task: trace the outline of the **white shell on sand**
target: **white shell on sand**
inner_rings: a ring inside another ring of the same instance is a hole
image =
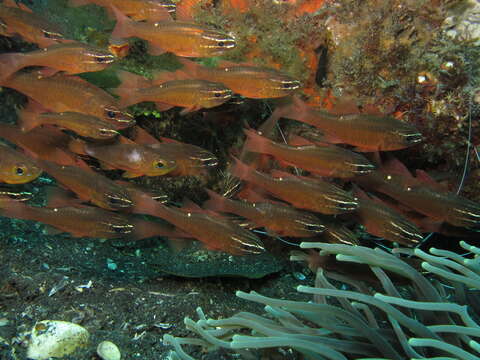
[[[97,350],[97,354],[104,360],[120,360],[121,358],[121,354],[119,348],[113,343],[109,341],[103,341],[98,345]]]
[[[88,342],[89,334],[87,330],[81,326],[76,324],[64,321],[45,320],[36,323],[31,332],[31,336],[27,351],[27,357],[31,359],[40,360],[47,359],[50,357],[62,357],[71,353],[81,346],[85,346]]]

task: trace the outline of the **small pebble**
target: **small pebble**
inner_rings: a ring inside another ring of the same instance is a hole
[[[121,359],[121,355],[120,351],[117,346],[113,343],[109,341],[103,341],[98,345],[97,350],[97,354],[99,355],[101,359],[106,360],[119,360]]]

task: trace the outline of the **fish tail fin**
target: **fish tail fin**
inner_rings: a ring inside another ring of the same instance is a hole
[[[182,58],[179,58],[178,61],[184,66],[180,69],[176,71],[184,74],[190,78],[197,78],[199,74],[201,69],[201,65],[191,60],[186,59]]]
[[[111,35],[110,40],[115,43],[121,40],[132,36],[131,25],[134,22],[115,7],[116,6],[111,5],[110,8],[114,15],[117,21]]]
[[[139,89],[146,88],[150,86],[150,82],[146,79],[141,76],[125,71],[120,70],[116,73],[121,83],[113,92],[120,97],[120,107],[125,107],[136,103],[137,95]]]
[[[74,139],[70,141],[68,145],[68,149],[74,153],[81,155],[88,155],[86,150],[85,147],[85,142],[81,140],[77,139]]]
[[[198,2],[198,0],[181,0],[180,2],[176,4],[176,10],[175,12],[177,21],[194,21],[193,13],[194,11],[193,7],[194,8]]]
[[[203,208],[213,211],[218,212],[224,212],[227,210],[227,206],[226,206],[229,199],[226,198],[220,195],[215,192],[208,189],[206,189],[207,192],[210,198],[209,200],[202,204]]]
[[[265,154],[271,154],[272,152],[271,146],[271,141],[255,131],[250,129],[245,129],[244,131],[247,136],[247,139],[244,146],[245,150],[252,152],[260,153]]]
[[[248,165],[242,162],[238,159],[234,157],[233,156],[234,161],[234,165],[231,169],[231,171],[232,175],[246,181],[249,181],[252,177],[252,173],[254,170]]]
[[[90,4],[92,4],[93,3],[89,0],[69,0],[68,3],[69,6],[72,7],[78,7]]]
[[[25,59],[28,57],[22,53],[8,53],[0,55],[0,83],[1,83],[19,70],[25,66]]]
[[[158,71],[153,73],[153,77],[152,84],[155,85],[160,85],[168,81],[178,80],[182,79],[182,78],[178,72],[160,71]]]

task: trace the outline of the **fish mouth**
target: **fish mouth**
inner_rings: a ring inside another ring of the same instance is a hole
[[[16,201],[26,201],[30,200],[33,196],[33,194],[29,192],[18,192],[0,189],[0,199],[3,198],[7,198]]]
[[[269,79],[273,82],[279,85],[274,87],[275,90],[282,90],[291,91],[296,90],[302,87],[302,83],[300,81],[296,80],[292,80],[288,79],[289,80],[283,79]]]
[[[336,197],[332,197],[324,194],[324,198],[329,201],[330,201],[335,204],[328,207],[337,211],[343,212],[352,211],[356,210],[359,206],[357,199],[351,198],[344,198],[342,195],[342,198]]]
[[[407,144],[416,144],[422,142],[423,140],[424,139],[422,134],[420,133],[400,133],[399,135],[403,137],[403,138]]]
[[[324,232],[326,228],[323,224],[317,223],[313,223],[301,220],[295,220],[295,222],[301,225],[303,230],[306,230],[310,232],[320,233]]]
[[[170,13],[172,13],[176,11],[176,4],[172,2],[162,2],[160,5],[162,8],[166,10]]]
[[[53,31],[46,30],[42,30],[43,36],[46,38],[53,40],[63,40],[64,38],[63,34],[58,33]]]
[[[204,153],[200,153],[196,156],[190,156],[190,159],[196,161],[201,162],[203,168],[204,167],[213,167],[218,165],[218,159],[213,154],[206,152],[202,152]]]
[[[350,166],[355,170],[352,171],[356,174],[367,174],[371,172],[376,169],[376,166],[372,164],[362,164],[348,163],[349,162],[345,163]]]
[[[458,208],[454,208],[453,211],[455,211],[457,215],[457,219],[461,222],[465,224],[464,226],[469,227],[480,227],[480,208],[476,207],[468,206],[463,209]]]
[[[396,231],[390,230],[388,230],[388,232],[402,239],[408,243],[419,243],[423,238],[423,237],[420,233],[419,234],[417,229],[413,228],[411,224],[405,223],[399,223],[391,221],[390,220],[390,225],[395,228]]]
[[[114,55],[110,54],[104,54],[86,53],[88,54],[84,54],[91,60],[85,61],[86,63],[95,64],[109,64],[113,63],[116,59]]]
[[[108,195],[107,193],[108,202],[112,207],[117,208],[128,208],[132,206],[133,206],[133,202],[129,199],[125,197],[121,197],[114,195]]]
[[[239,236],[231,235],[231,239],[235,242],[235,248],[239,250],[245,254],[260,254],[266,251],[262,243],[259,238],[252,234],[247,231],[248,235],[243,236]]]

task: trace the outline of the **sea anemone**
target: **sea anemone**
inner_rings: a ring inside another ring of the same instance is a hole
[[[210,351],[221,347],[242,355],[246,359],[255,359],[261,348],[288,348],[302,354],[305,359],[331,359],[340,360],[364,358],[400,359],[477,359],[480,355],[480,303],[474,299],[480,289],[480,248],[461,242],[461,247],[468,252],[462,255],[447,250],[431,249],[429,254],[419,249],[394,249],[391,254],[379,248],[373,249],[361,246],[303,242],[300,248],[321,250],[318,255],[325,257],[335,254],[338,264],[363,265],[370,276],[359,279],[318,268],[314,286],[297,286],[297,292],[314,295],[313,301],[305,302],[265,297],[253,291],[249,293],[239,291],[235,294],[240,298],[264,304],[267,315],[261,316],[246,312],[241,312],[229,318],[216,320],[206,318],[201,309],[197,309],[200,319],[196,322],[189,318],[185,318],[186,327],[203,338],[177,338],[169,334],[164,336],[164,342],[173,346],[172,358],[187,360],[194,359],[183,350],[182,345],[198,345]],[[293,255],[292,260],[306,260],[307,255]]]

